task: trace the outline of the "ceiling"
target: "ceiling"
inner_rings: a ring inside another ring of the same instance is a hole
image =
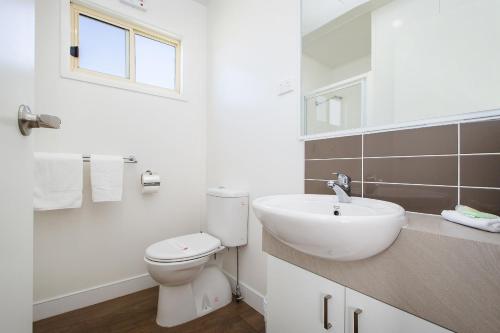
[[[345,13],[354,8],[365,3],[369,2],[369,0],[302,0],[302,35],[306,35]]]

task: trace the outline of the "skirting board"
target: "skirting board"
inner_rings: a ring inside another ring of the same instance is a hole
[[[244,300],[242,300],[265,317],[265,310],[264,306],[265,298],[262,294],[246,284],[240,281],[240,289]],[[235,287],[236,283],[236,278],[232,275],[227,272],[228,271],[223,270],[224,274],[228,277],[233,291]]]
[[[64,313],[119,297],[156,286],[157,284],[147,273],[144,274],[94,287],[71,293],[44,300],[38,301],[33,304],[33,321],[37,321]],[[240,282],[240,289],[244,298],[244,302],[260,313],[264,315],[264,296],[254,289],[244,283]],[[224,271],[229,280],[233,291],[236,284],[236,278],[232,275]]]
[[[90,288],[67,294],[44,300],[38,301],[33,304],[33,320],[36,321],[74,310],[96,304],[101,302],[119,297],[142,290],[156,286],[157,284],[147,273],[144,274]]]

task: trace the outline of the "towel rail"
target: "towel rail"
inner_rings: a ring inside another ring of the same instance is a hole
[[[135,156],[131,155],[127,157],[123,157],[124,163],[138,163],[138,162]],[[83,155],[82,158],[83,158],[83,162],[90,162],[91,158],[91,156],[89,155]]]

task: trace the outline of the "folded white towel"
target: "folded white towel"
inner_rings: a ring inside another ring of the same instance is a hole
[[[449,221],[457,223],[471,227],[484,230],[491,232],[500,232],[500,218],[494,218],[496,219],[491,218],[487,219],[488,218],[477,218],[469,217],[457,211],[451,210],[444,210],[441,214],[443,218]]]
[[[38,152],[34,154],[34,197],[33,202],[35,210],[50,210],[70,208],[79,208],[82,204],[83,165],[82,154],[76,154],[42,153]]]
[[[117,201],[121,201],[122,197],[123,181],[123,166],[124,162],[122,156],[95,155],[91,155],[90,161],[91,175],[92,197],[93,202]]]

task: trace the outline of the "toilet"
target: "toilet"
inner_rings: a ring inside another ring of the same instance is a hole
[[[219,187],[207,190],[207,233],[203,232],[185,235],[168,239],[152,244],[146,249],[144,258],[150,275],[160,285],[156,323],[164,327],[175,326],[205,315],[230,303],[232,298],[231,287],[227,278],[217,265],[207,264],[213,255],[228,247],[240,246],[247,244],[248,202],[248,193]]]

